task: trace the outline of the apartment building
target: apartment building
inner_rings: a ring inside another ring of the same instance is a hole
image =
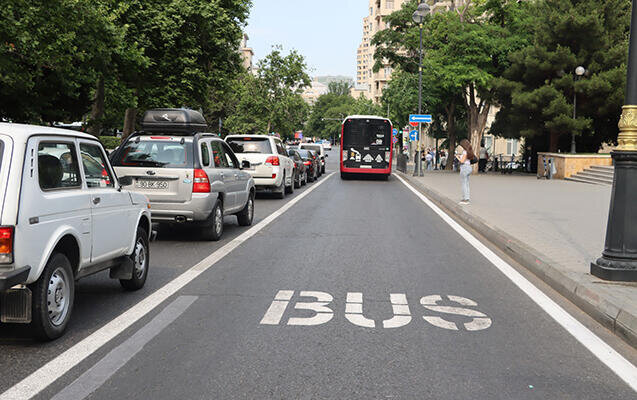
[[[363,18],[363,34],[361,43],[357,50],[356,92],[359,96],[361,93],[375,102],[379,103],[383,90],[391,79],[392,69],[388,64],[377,72],[373,72],[375,47],[371,45],[371,40],[376,33],[387,28],[387,25],[383,18],[395,11],[400,9],[406,0],[368,0],[369,15]]]
[[[306,87],[301,94],[301,97],[311,106],[315,104],[317,100],[320,96],[329,92],[329,88],[327,84],[320,83],[316,77],[311,82],[310,86]]]
[[[244,33],[239,50],[241,55],[243,67],[249,72],[253,72],[253,59],[254,53],[252,48],[248,47],[247,41],[249,40],[248,35]]]

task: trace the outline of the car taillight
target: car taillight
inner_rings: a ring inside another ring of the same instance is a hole
[[[110,185],[110,178],[108,174],[108,173],[105,168],[103,168],[101,174],[102,179],[105,183],[106,185]]]
[[[306,166],[310,166],[311,164],[311,162],[309,161],[305,161],[302,163]]]
[[[194,169],[193,189],[193,193],[209,193],[211,189],[209,179],[207,175],[204,170],[198,169]]]
[[[279,158],[278,156],[271,156],[266,159],[265,164],[269,164],[273,166],[278,166],[280,165]]]
[[[0,227],[0,263],[7,264],[13,262],[13,245],[14,227]]]

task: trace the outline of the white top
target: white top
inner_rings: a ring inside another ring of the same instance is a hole
[[[487,157],[487,151],[485,147],[481,147],[479,153],[479,158],[482,159],[486,159]]]
[[[466,165],[470,165],[470,160],[468,159],[466,150],[463,150],[462,155],[463,156],[466,158],[464,163],[462,164]]]
[[[425,157],[427,159],[425,160],[431,161],[433,157],[431,153],[427,153]]]

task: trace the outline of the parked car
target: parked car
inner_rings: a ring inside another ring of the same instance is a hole
[[[314,182],[318,177],[318,173],[319,167],[318,158],[311,150],[299,149],[297,151],[301,157],[306,168],[307,174],[307,182]]]
[[[311,150],[319,156],[320,160],[320,166],[319,175],[325,173],[326,159],[327,155],[324,148],[322,144],[318,143],[302,143],[299,148],[304,149]]]
[[[330,151],[332,148],[331,142],[328,140],[324,140],[322,143],[323,146],[325,150]]]
[[[294,162],[288,157],[287,152],[279,138],[273,136],[261,135],[228,135],[225,140],[241,160],[250,162],[250,168],[246,170],[251,174],[254,179],[256,187],[259,192],[264,192],[273,193],[279,198],[283,199],[286,193],[292,193],[294,189]]]
[[[137,290],[144,286],[148,273],[150,250],[151,216],[148,199],[144,196],[121,189],[126,179],[118,180],[109,162],[104,148],[94,136],[72,130],[20,124],[0,123],[0,303],[0,323],[29,323],[35,336],[46,341],[60,337],[65,331],[73,310],[76,279],[110,268],[110,277],[117,279],[126,290]]]
[[[217,241],[223,236],[223,215],[236,215],[240,226],[249,226],[253,222],[255,189],[254,180],[243,168],[249,168],[249,163],[241,163],[228,145],[216,135],[205,132],[207,125],[202,115],[196,111],[185,109],[157,109],[147,111],[142,118],[142,131],[134,133],[111,155],[117,174],[133,178],[127,187],[150,198],[153,222],[163,225],[186,224],[200,230],[203,239]]]
[[[288,151],[288,156],[292,159],[295,164],[295,171],[296,169],[294,184],[295,188],[299,188],[303,185],[307,184],[307,169],[308,169],[304,163],[302,158],[298,152],[298,150],[294,148],[290,148]]]

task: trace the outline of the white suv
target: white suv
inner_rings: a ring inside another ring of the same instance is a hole
[[[47,340],[63,335],[73,309],[75,282],[79,278],[110,268],[110,276],[119,280],[124,288],[130,290],[141,289],[148,275],[151,219],[148,201],[145,196],[122,190],[101,144],[91,135],[69,130],[27,125],[0,123],[0,323],[30,323],[36,337]]]
[[[250,166],[246,171],[250,173],[254,179],[257,191],[274,193],[279,198],[284,198],[286,193],[292,193],[294,190],[294,182],[298,173],[294,162],[289,157],[287,152],[280,139],[274,136],[260,135],[228,135],[225,139],[241,162],[248,161]]]

